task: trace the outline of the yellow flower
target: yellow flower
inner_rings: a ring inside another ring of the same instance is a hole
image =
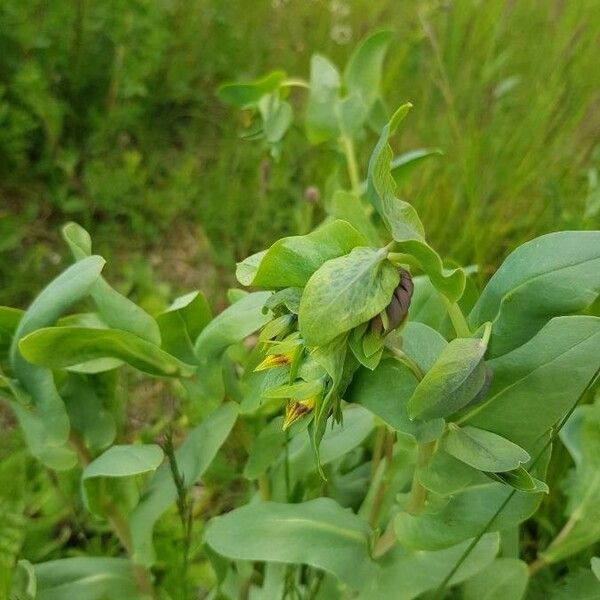
[[[318,396],[313,396],[313,397],[300,401],[295,401],[291,400],[287,402],[285,416],[283,424],[283,429],[284,431],[306,414],[310,413],[314,409]]]
[[[267,355],[263,361],[254,369],[255,372],[277,367],[285,366],[291,363],[294,357],[294,352],[286,352],[288,353],[277,354],[273,354]]]

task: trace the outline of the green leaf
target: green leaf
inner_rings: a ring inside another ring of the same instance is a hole
[[[282,139],[291,124],[293,120],[293,111],[291,105],[286,101],[273,94],[268,94],[261,98],[258,105],[263,119],[263,128],[266,140],[271,144],[276,144]]]
[[[363,39],[357,46],[350,57],[344,72],[344,84],[349,94],[355,94],[360,100],[366,115],[379,95],[382,75],[383,63],[390,43],[394,35],[392,31],[380,31],[371,34]]]
[[[417,474],[419,482],[428,490],[441,497],[447,497],[465,489],[476,482],[485,484],[489,483],[489,479],[482,473],[476,470],[470,466],[456,459],[441,448],[438,447],[428,463],[417,467]]]
[[[554,586],[550,600],[600,600],[600,587],[594,575],[590,570],[584,569],[580,569],[567,574],[564,579]]]
[[[494,472],[512,471],[530,460],[529,454],[517,445],[502,437],[488,431],[469,426],[461,428],[450,422],[447,433],[443,439],[442,445],[445,451],[465,463],[479,470]]]
[[[293,437],[289,444],[288,453],[290,480],[291,490],[299,483],[305,481],[309,475],[321,470],[318,466],[324,467],[343,457],[365,442],[366,438],[371,434],[375,426],[374,419],[370,412],[357,405],[349,405],[342,410],[342,422],[335,425],[331,416],[326,421],[319,447],[319,464],[315,460],[314,442],[309,431],[302,431]],[[285,477],[285,453],[282,452],[274,468],[272,477],[273,485],[273,499],[282,501],[286,498]]]
[[[471,485],[445,498],[443,503],[426,504],[424,510],[416,516],[403,511],[397,515],[394,523],[397,537],[404,547],[416,550],[433,550],[445,548],[477,535],[485,528],[487,532],[502,531],[515,526],[530,517],[538,507],[542,497],[541,490],[538,494],[507,489],[505,484],[482,478],[476,470],[476,476]],[[541,455],[532,471],[535,477],[544,477],[550,455],[550,448],[545,449],[550,435],[546,435],[541,437],[529,453],[533,456]],[[503,509],[496,515],[502,505]]]
[[[423,161],[434,156],[440,156],[444,154],[442,150],[438,148],[418,148],[404,153],[394,158],[390,164],[390,170],[396,182],[397,183],[408,177],[415,167]]]
[[[512,558],[498,558],[463,585],[463,600],[521,600],[525,592],[529,577],[527,566],[523,561]]]
[[[419,550],[433,550],[445,548],[477,535],[488,522],[512,491],[507,489],[505,485],[498,483],[469,487],[451,496],[442,509],[434,513],[424,513],[414,516],[404,512],[398,514],[395,520],[396,535],[404,547]],[[524,492],[517,492],[502,511],[494,520],[488,531],[499,531],[522,522],[534,513],[540,503],[540,494],[531,494]]]
[[[23,356],[31,363],[53,369],[58,369],[88,361],[107,357],[120,359],[141,371],[156,376],[184,376],[192,374],[195,369],[194,365],[186,364],[158,347],[135,335],[125,331],[109,329],[99,329],[79,327],[49,327],[40,329],[23,338],[19,344]]]
[[[337,219],[341,219],[349,223],[364,236],[369,245],[379,246],[381,242],[380,236],[368,213],[362,199],[358,196],[350,192],[343,190],[337,190],[334,194],[330,202],[328,213]],[[366,243],[361,244],[366,246]]]
[[[339,132],[337,116],[340,85],[340,76],[336,67],[326,58],[315,53],[311,58],[310,69],[310,93],[307,106],[305,119],[306,133],[307,137],[311,143],[318,144],[337,136]]]
[[[258,502],[236,509],[225,515],[212,520],[206,532],[205,540],[216,552],[234,560],[266,561],[308,565],[329,572],[353,588],[360,588],[368,577],[373,575],[375,566],[370,557],[369,545],[371,532],[368,525],[348,510],[341,507],[330,498],[320,498],[298,504],[284,504],[272,502]]]
[[[243,109],[253,107],[257,105],[261,97],[278,89],[286,77],[286,72],[277,70],[269,73],[261,78],[245,83],[229,83],[220,86],[217,91],[217,97],[222,101]]]
[[[269,311],[263,312],[263,307],[271,296],[271,292],[255,292],[244,296],[212,320],[201,333],[196,340],[194,350],[199,362],[197,381],[204,397],[214,400],[222,398],[224,394],[222,359],[224,353],[232,345],[240,342],[263,326],[273,318]]]
[[[416,363],[423,373],[428,372],[433,366],[447,345],[447,342],[439,332],[423,323],[415,321],[408,321],[403,328],[401,332],[401,350]]]
[[[88,375],[70,373],[61,387],[60,392],[66,406],[71,426],[80,436],[86,447],[94,451],[104,449],[112,443],[116,435],[116,422],[110,411],[115,401],[116,377],[111,373],[106,374]]]
[[[347,222],[338,220],[323,226],[307,235],[287,237],[279,240],[266,251],[255,254],[238,264],[236,275],[241,285],[270,288],[304,287],[311,275],[328,260],[348,254],[354,247],[367,245],[365,238]]]
[[[286,433],[282,430],[283,418],[279,417],[272,420],[268,425],[263,428],[253,442],[243,473],[246,478],[251,480],[256,479],[263,475],[273,464],[285,445],[286,439]]]
[[[521,466],[513,470],[504,472],[487,472],[488,476],[517,490],[530,493],[536,493],[540,492],[549,493],[548,486],[543,482],[531,476],[528,471]]]
[[[218,451],[229,435],[237,418],[238,408],[233,402],[220,407],[199,425],[192,429],[182,444],[175,453],[178,470],[182,474],[185,486],[189,488],[200,479],[212,462]],[[155,523],[166,510],[176,501],[177,493],[169,465],[163,464],[145,486],[140,501],[129,517],[129,521],[133,550],[133,559],[136,563],[148,566],[153,565],[155,558],[152,543],[152,536]]]
[[[409,310],[408,320],[411,321],[422,323],[437,331],[442,331],[444,322],[447,318],[447,308],[443,301],[442,297],[435,288],[428,277],[424,275],[417,275],[412,278],[413,280],[414,289]]]
[[[367,583],[359,596],[359,600],[382,600],[386,599],[411,600],[430,590],[434,590],[439,586],[469,545],[470,541],[466,541],[452,547],[437,551],[428,551],[408,552],[398,547],[391,550],[382,560],[381,569],[372,580]],[[490,565],[498,551],[499,545],[499,534],[485,534],[476,545],[450,580],[449,585],[456,585],[468,579]]]
[[[600,347],[600,318],[584,316],[556,317],[545,326],[526,344],[488,363],[494,374],[486,399],[461,418],[459,422],[487,430],[509,439],[531,453],[532,444],[558,422],[564,416],[592,378],[599,365]]]
[[[306,285],[301,301],[299,315],[299,329],[307,345],[325,345],[339,335],[370,319],[385,309],[399,280],[398,270],[386,258],[385,251],[368,248],[356,248],[348,255],[327,261],[312,276]]]
[[[444,427],[444,419],[437,419],[427,422],[411,422],[406,411],[406,406],[417,385],[417,381],[414,375],[406,365],[394,359],[386,359],[373,371],[364,368],[359,370],[354,377],[352,382],[345,395],[346,401],[359,404],[380,418],[389,426],[395,430],[413,437],[419,442],[424,443],[437,439],[442,434]]]
[[[36,600],[63,600],[70,599],[103,600],[107,598],[135,600],[147,600],[147,596],[140,593],[134,576],[133,566],[129,560],[118,558],[94,557],[76,557],[40,563],[33,566],[37,582],[37,593]]]
[[[4,399],[15,415],[28,447],[30,453],[49,468],[57,470],[67,470],[73,468],[77,463],[77,457],[75,453],[67,444],[67,440],[60,442],[48,435],[48,425],[32,405],[30,397],[24,389],[15,381],[10,380],[0,375],[0,381],[7,386],[11,395],[3,394],[0,389],[0,398]]]
[[[452,302],[457,301],[462,295],[465,284],[465,273],[460,269],[446,270],[439,256],[426,242],[424,228],[414,207],[396,196],[396,185],[391,172],[391,163],[393,152],[389,144],[389,139],[412,105],[406,104],[398,109],[384,129],[369,161],[368,176],[368,197],[387,227],[396,243],[395,250],[413,255],[430,278],[434,286]]]
[[[591,569],[594,574],[599,581],[600,581],[600,558],[596,557],[592,557],[591,562]]]
[[[211,320],[212,314],[208,303],[202,292],[196,291],[177,298],[168,309],[157,316],[156,320],[158,324],[162,341],[161,348],[183,361],[193,364],[196,360],[193,344],[201,332]]]
[[[161,339],[157,323],[149,314],[130,300],[113,289],[101,275],[90,289],[90,293],[93,298],[104,321],[109,327],[131,332],[151,343],[160,345]],[[69,246],[72,254],[76,261],[80,261],[90,256],[92,251],[92,241],[87,231],[76,223],[71,222],[62,227],[62,235]]]
[[[445,347],[437,360],[418,385],[408,404],[408,414],[411,419],[431,419],[439,417],[445,417],[455,412],[470,402],[483,386],[485,378],[485,369],[482,361],[486,350],[487,340],[480,338],[456,338]]]
[[[600,231],[568,231],[548,234],[535,239],[521,246],[511,253],[487,284],[469,317],[470,324],[474,329],[486,321],[493,321],[493,330],[490,342],[490,356],[501,356],[530,340],[552,317],[582,311],[592,304],[600,292]]]
[[[164,455],[162,449],[153,443],[144,445],[114,445],[86,466],[82,474],[82,490],[84,503],[93,514],[99,516],[103,515],[102,498],[98,485],[101,478],[121,478],[130,477],[154,471],[159,467],[163,460]]]
[[[39,439],[35,446],[39,449],[45,446],[57,448],[56,452],[62,459],[71,453],[63,447],[69,435],[69,422],[63,402],[57,391],[51,371],[28,363],[22,356],[18,346],[19,340],[36,329],[51,325],[72,305],[86,296],[98,278],[105,262],[100,256],[91,256],[80,261],[68,268],[51,282],[34,300],[21,319],[14,335],[10,352],[13,371],[33,401],[36,409],[26,412],[19,410],[19,420],[31,429],[26,438],[30,444],[34,428]]]

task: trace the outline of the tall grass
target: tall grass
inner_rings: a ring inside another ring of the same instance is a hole
[[[300,227],[295,209],[308,185],[320,184],[339,157],[331,148],[308,148],[301,134],[301,120],[287,137],[281,162],[275,164],[259,147],[239,139],[243,116],[221,105],[213,94],[217,84],[230,79],[251,78],[273,68],[283,68],[291,74],[306,76],[311,53],[320,51],[342,65],[358,38],[374,28],[391,28],[397,32],[387,63],[384,83],[390,106],[409,99],[416,105],[395,143],[399,152],[417,146],[439,146],[446,154],[420,167],[401,187],[402,194],[418,206],[435,246],[460,261],[480,264],[483,278],[513,244],[553,229],[598,226],[584,216],[585,170],[594,166],[593,151],[600,134],[600,70],[596,67],[600,27],[600,4],[594,0],[563,1],[505,0],[410,1],[274,0],[253,2],[208,0],[159,2],[144,0],[107,0],[103,3],[6,0],[0,8],[0,236],[1,303],[27,296],[30,288],[58,267],[61,259],[48,252],[58,223],[75,218],[91,229],[103,252],[116,252],[126,260],[133,252],[147,254],[176,243],[183,223],[192,233],[209,237],[210,255],[190,256],[189,268],[201,270],[207,259],[226,266],[282,235],[296,233]],[[365,140],[361,164],[364,172],[372,140]]]

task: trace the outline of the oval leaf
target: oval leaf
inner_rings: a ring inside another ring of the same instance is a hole
[[[408,404],[408,414],[411,419],[429,419],[448,416],[466,405],[474,398],[485,382],[485,370],[482,360],[486,350],[486,340],[478,338],[456,338],[445,347],[437,360],[418,385]]]
[[[372,318],[386,307],[399,280],[398,270],[387,260],[384,251],[369,248],[355,248],[350,254],[326,262],[309,280],[302,296],[299,314],[299,327],[301,334],[308,345],[320,346],[328,343],[339,335]]]
[[[446,452],[465,463],[481,471],[500,472],[517,469],[521,464],[529,461],[530,457],[528,453],[517,445],[506,439],[491,432],[469,426],[461,428],[451,422],[448,426],[448,433],[443,439],[442,446]]]
[[[360,588],[366,579],[373,575],[375,567],[369,555],[370,531],[368,525],[350,511],[341,507],[330,498],[320,498],[299,504],[284,504],[272,502],[258,502],[236,509],[225,515],[212,520],[206,532],[206,542],[218,553],[235,560],[266,561],[309,565],[327,571],[354,588]]]
[[[242,285],[269,288],[303,287],[315,271],[326,261],[349,253],[354,247],[366,245],[366,240],[355,228],[345,221],[338,220],[323,226],[307,235],[287,237],[279,240],[266,251],[253,255],[239,264],[236,273],[238,280]]]
[[[186,364],[152,344],[128,332],[119,330],[78,327],[50,327],[37,330],[21,340],[19,347],[26,359],[32,363],[51,369],[59,369],[96,359],[109,357],[120,359],[141,371],[155,376],[176,375],[191,375],[195,369],[194,365]]]
[[[567,231],[548,234],[535,239],[521,246],[511,253],[487,284],[469,317],[472,327],[476,328],[485,321],[493,321],[493,333],[490,342],[490,356],[500,356],[518,347],[530,339],[554,316],[582,311],[593,303],[600,292],[600,231]]]

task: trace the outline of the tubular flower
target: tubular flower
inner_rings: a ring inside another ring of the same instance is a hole
[[[283,424],[283,431],[287,430],[291,425],[307,414],[308,414],[314,409],[318,396],[314,396],[305,400],[299,401],[289,400],[286,406],[285,416]]]
[[[255,367],[254,371],[256,372],[266,370],[272,368],[278,367],[285,366],[289,365],[293,360],[296,352],[291,351],[286,353],[276,354],[268,354],[265,358],[260,364]]]

